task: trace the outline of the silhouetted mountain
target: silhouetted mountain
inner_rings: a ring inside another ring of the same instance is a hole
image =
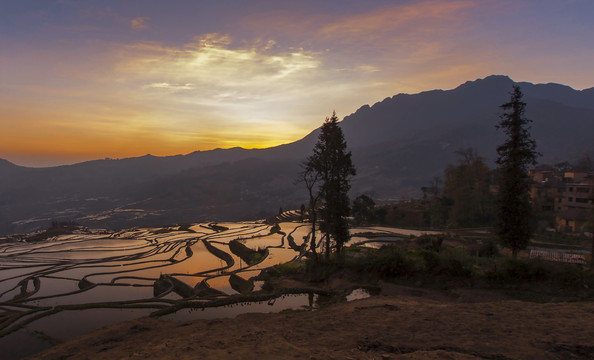
[[[28,231],[45,227],[53,220],[72,220],[88,226],[117,227],[216,220],[234,220],[263,218],[275,214],[279,207],[286,209],[299,207],[307,199],[303,186],[294,184],[300,169],[299,164],[311,153],[319,132],[319,128],[297,142],[266,149],[250,150],[240,148],[199,151],[184,155],[161,157],[147,156],[117,160],[96,160],[73,165],[38,169],[21,167],[4,160],[0,161],[0,234]],[[456,161],[455,149],[473,147],[492,164],[496,156],[495,147],[505,139],[495,128],[501,112],[499,106],[508,100],[514,82],[506,76],[490,76],[484,79],[467,82],[451,90],[434,90],[412,95],[399,94],[370,106],[363,106],[340,122],[359,174],[353,180],[353,197],[363,193],[382,199],[419,196],[421,186],[427,185],[434,176],[442,176],[445,166]],[[564,85],[520,83],[527,103],[527,117],[533,120],[532,134],[543,157],[539,162],[550,163],[567,160],[572,161],[594,149],[594,88],[578,91]]]
[[[8,174],[6,173],[17,171],[22,168],[23,167],[21,167],[6,160],[2,159],[0,159],[0,174]]]

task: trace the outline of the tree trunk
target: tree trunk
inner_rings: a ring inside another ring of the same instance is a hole
[[[593,231],[592,236],[592,240],[591,257],[590,266],[590,270],[594,272],[594,229]],[[594,225],[593,226],[594,228]]]
[[[316,249],[316,227],[317,215],[315,209],[311,209],[311,216],[312,228],[311,232],[310,249],[312,251],[314,258],[314,260],[317,264],[318,260],[318,257]]]

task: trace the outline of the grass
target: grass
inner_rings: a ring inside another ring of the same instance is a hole
[[[329,261],[323,258],[317,263],[310,259],[298,260],[275,266],[267,275],[268,278],[278,276],[293,277],[312,282],[324,281],[336,275],[360,279],[370,283],[380,280],[415,286],[421,284],[425,287],[445,290],[459,287],[498,290],[520,299],[541,302],[556,300],[594,300],[594,275],[587,267],[580,265],[549,262],[538,259],[522,259],[516,260],[498,255],[497,246],[485,243],[478,253],[484,255],[476,257],[476,249],[471,249],[463,245],[440,245],[440,251],[436,251],[436,243],[422,238],[421,245],[416,247],[387,245],[379,249],[360,247],[346,248],[342,257],[333,256]]]
[[[242,259],[245,263],[250,265],[254,265],[260,262],[265,259],[268,255],[268,249],[259,247],[257,250],[253,250],[242,243],[237,239],[229,241],[229,248],[231,252]]]
[[[546,247],[551,247],[567,249],[574,249],[579,248],[588,250],[591,248],[592,240],[591,238],[583,234],[576,235],[559,232],[542,232],[535,235],[535,239],[531,241],[531,246]]]

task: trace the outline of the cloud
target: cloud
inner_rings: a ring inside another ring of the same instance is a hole
[[[342,44],[360,44],[379,45],[377,41],[383,44],[388,44],[395,40],[409,39],[413,36],[436,35],[440,32],[449,34],[464,27],[473,15],[473,11],[477,9],[489,9],[493,1],[485,1],[481,3],[470,0],[422,0],[420,1],[395,2],[389,5],[379,6],[370,5],[367,11],[361,10],[350,13],[346,12],[332,15],[320,13],[314,14],[296,11],[290,11],[277,10],[246,16],[241,23],[246,32],[253,31],[259,34],[268,34],[271,38],[281,37],[293,39],[306,39],[307,43],[315,47]]]
[[[131,20],[130,19],[131,28],[135,30],[144,29],[148,28],[148,26],[146,23],[146,21],[152,19],[149,17],[138,17]]]
[[[455,24],[463,24],[462,18],[465,11],[473,8],[476,3],[467,0],[447,1],[430,0],[426,1],[394,5],[380,8],[364,13],[345,17],[326,24],[319,31],[320,35],[327,39],[344,42],[358,42],[362,40],[374,42],[379,39],[389,42],[395,37],[400,40],[415,35],[424,35],[429,34],[438,35],[436,31],[444,31],[450,33],[460,27]]]
[[[451,64],[453,60],[464,63],[472,63],[481,53],[477,50],[486,46],[484,38],[479,41],[472,39],[480,24],[476,18],[477,13],[497,13],[498,2],[489,1],[479,2],[467,0],[424,0],[419,1],[393,2],[387,5],[366,7],[355,12],[341,12],[333,15],[319,13],[313,15],[303,12],[274,11],[247,17],[241,24],[245,32],[263,33],[280,42],[290,42],[319,53],[318,58],[323,63],[327,73],[334,73],[336,77],[342,76],[344,82],[375,89],[374,95],[385,97],[391,95],[388,91],[422,91],[422,85],[395,89],[401,79],[416,74],[437,73],[442,64]]]
[[[536,8],[510,1],[432,0],[400,0],[351,4],[336,12],[322,11],[303,2],[295,2],[291,9],[245,12],[224,23],[217,22],[221,33],[207,33],[191,38],[215,25],[192,18],[192,27],[175,24],[158,35],[160,42],[140,41],[151,34],[140,31],[150,25],[148,17],[124,17],[114,10],[86,6],[79,20],[50,27],[75,33],[70,42],[62,38],[50,47],[29,45],[20,38],[2,38],[9,46],[0,51],[2,79],[0,86],[0,110],[3,114],[0,130],[5,139],[15,139],[13,147],[50,150],[63,143],[64,136],[81,141],[71,144],[72,151],[79,151],[92,142],[99,157],[149,153],[176,153],[225,146],[266,146],[296,140],[315,128],[335,109],[344,117],[360,106],[402,92],[412,93],[435,88],[451,88],[466,80],[487,76],[492,73],[506,73],[516,80],[568,82],[573,85],[592,86],[591,48],[576,45],[588,43],[587,33],[565,22],[552,22]],[[35,134],[39,137],[26,141],[21,134]],[[161,15],[146,13],[156,19]]]
[[[207,34],[195,38],[193,42],[179,47],[168,47],[155,43],[141,43],[128,46],[123,50],[122,61],[118,67],[121,75],[136,83],[145,90],[187,90],[197,102],[210,103],[223,101],[236,103],[260,99],[275,93],[282,89],[294,89],[306,83],[320,65],[316,55],[300,49],[275,50],[272,42],[260,41],[249,44],[245,42],[236,47],[229,35]]]
[[[167,89],[172,90],[189,90],[194,89],[193,85],[189,83],[183,84],[171,84],[164,82],[160,82],[162,83],[152,83],[147,85],[146,87],[149,88]]]

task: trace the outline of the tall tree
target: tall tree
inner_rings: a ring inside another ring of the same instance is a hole
[[[346,218],[350,212],[350,201],[348,197],[348,192],[350,188],[350,177],[356,174],[351,157],[351,153],[347,151],[347,147],[342,130],[339,126],[337,115],[333,112],[332,116],[326,119],[322,126],[318,141],[314,147],[312,154],[305,163],[305,172],[318,173],[321,180],[319,190],[321,197],[325,204],[321,211],[321,219],[320,230],[324,233],[326,258],[330,257],[330,240],[334,240],[337,252],[341,253],[344,245],[349,237],[348,226]]]
[[[530,193],[531,182],[528,173],[529,167],[535,165],[538,154],[536,150],[536,144],[529,133],[531,120],[527,119],[524,114],[526,105],[522,100],[523,95],[518,85],[513,88],[510,101],[500,106],[504,110],[497,128],[503,131],[507,136],[507,140],[501,145],[497,147],[498,159],[497,157],[499,187],[497,201],[497,211],[496,232],[503,243],[511,248],[513,256],[516,259],[519,250],[526,248],[533,231],[531,224],[532,208]]]

